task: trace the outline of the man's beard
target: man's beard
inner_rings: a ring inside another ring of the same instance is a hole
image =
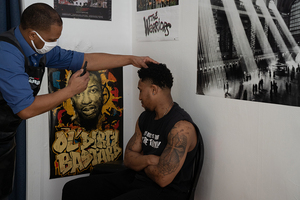
[[[80,126],[84,128],[88,131],[94,130],[97,129],[98,121],[98,116],[96,117],[91,119],[87,119],[80,117]]]
[[[101,117],[101,112],[99,112],[103,109],[99,109],[99,110],[96,115],[92,118],[88,118],[85,116],[79,113],[78,112],[79,118],[80,126],[85,128],[87,131],[94,130],[98,128],[98,124],[99,120]]]

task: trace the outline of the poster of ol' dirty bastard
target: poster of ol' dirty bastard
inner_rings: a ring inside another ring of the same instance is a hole
[[[55,178],[74,175],[84,173],[88,173],[95,165],[108,162],[122,159],[123,139],[123,101],[122,97],[123,93],[122,68],[89,72],[90,79],[86,90],[65,101],[50,112],[50,178]],[[64,70],[48,69],[49,91],[51,93],[57,91],[67,86],[70,79],[73,73],[72,71]]]

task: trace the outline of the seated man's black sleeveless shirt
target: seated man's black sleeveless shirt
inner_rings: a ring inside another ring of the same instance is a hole
[[[198,128],[193,122],[189,114],[185,111],[175,102],[170,111],[163,117],[155,121],[155,112],[144,111],[140,116],[138,124],[142,134],[142,149],[144,155],[155,155],[160,156],[165,148],[167,144],[168,140],[168,135],[175,124],[179,121],[184,120],[189,122],[193,124],[197,133],[197,138],[199,138],[200,132]],[[193,150],[187,153],[187,156],[183,166],[171,184],[166,187],[173,187],[174,189],[186,192],[190,189],[190,181],[192,177],[193,165],[193,160],[197,151],[199,144],[199,139],[197,144]],[[150,180],[146,175],[144,171],[140,171],[136,177],[144,180]]]

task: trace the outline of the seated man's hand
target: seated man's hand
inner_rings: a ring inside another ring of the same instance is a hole
[[[148,157],[149,161],[149,165],[157,165],[159,162],[159,158],[161,157],[154,155],[148,155],[149,159]]]

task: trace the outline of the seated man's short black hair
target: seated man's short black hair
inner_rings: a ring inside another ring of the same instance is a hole
[[[148,68],[142,68],[138,70],[138,75],[139,77],[142,81],[149,80],[154,84],[158,86],[163,89],[163,88],[168,87],[170,90],[173,85],[173,78],[172,74],[165,64],[159,63],[161,64],[149,63],[147,64]]]

